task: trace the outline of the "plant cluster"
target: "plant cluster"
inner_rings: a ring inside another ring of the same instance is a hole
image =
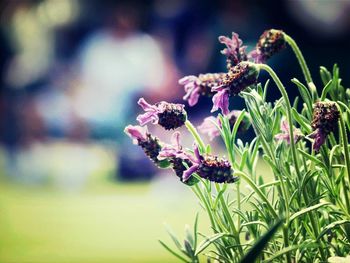
[[[231,38],[220,35],[219,41],[226,46],[221,52],[226,58],[228,72],[202,74],[198,76],[187,76],[179,80],[185,91],[184,99],[193,107],[200,98],[206,96],[212,98],[213,103],[212,112],[221,111],[217,116],[208,116],[197,129],[188,119],[184,105],[162,102],[151,105],[142,98],[137,102],[145,112],[137,117],[140,126],[126,126],[125,131],[155,164],[161,168],[171,169],[184,185],[191,188],[209,217],[211,228],[206,235],[198,231],[198,216],[191,232],[187,227],[185,240],[181,242],[169,231],[177,249],[173,249],[160,240],[162,245],[182,262],[198,262],[205,257],[208,262],[332,262],[350,253],[350,163],[348,137],[350,126],[350,90],[342,86],[337,64],[330,73],[325,67],[320,67],[320,76],[324,86],[317,89],[303,56],[294,40],[283,31],[272,29],[263,33],[252,51],[248,53],[237,33],[233,33]],[[267,64],[269,59],[287,47],[291,47],[299,63],[305,79],[304,83],[294,78],[288,88],[298,88],[299,94],[292,102],[285,87],[273,69]],[[193,137],[193,147],[187,148],[180,143],[180,132],[175,131],[169,143],[162,142],[147,130],[147,123],[158,124],[167,130],[176,129],[184,125]],[[228,158],[216,155],[210,145],[202,140],[200,133],[208,134],[211,141],[220,136],[224,143]],[[273,89],[282,96],[274,102],[267,101],[267,95],[271,88],[268,81],[264,85],[259,82],[259,71],[266,71],[274,83]],[[230,110],[230,99],[233,95],[244,98],[246,106],[242,111]],[[268,182],[266,175],[258,173],[257,162],[260,157],[270,168],[274,178]],[[249,142],[243,143],[238,134],[247,130],[251,124],[256,136]],[[241,189],[243,183],[246,187]]]

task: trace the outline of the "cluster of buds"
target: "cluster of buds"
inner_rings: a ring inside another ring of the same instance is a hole
[[[167,130],[174,129],[178,128],[184,125],[184,124],[187,119],[187,114],[185,110],[183,104],[177,104],[165,102],[163,101],[152,105],[146,102],[145,98],[140,98],[138,103],[145,111],[145,113],[138,116],[137,119],[141,125],[145,125],[146,123],[151,122],[154,124],[158,124]]]
[[[249,55],[250,59],[251,57],[255,63],[264,63],[270,58],[285,48],[286,48],[286,42],[285,40],[283,31],[279,30],[271,29],[270,30],[266,30],[260,37],[256,46],[256,49],[252,51]]]
[[[313,133],[308,136],[314,139],[313,148],[315,151],[319,151],[320,147],[324,144],[327,137],[331,132],[335,132],[338,127],[338,122],[340,115],[340,113],[335,102],[318,102],[314,104],[312,125]]]
[[[220,86],[213,88],[213,90],[217,92],[213,97],[213,104],[212,113],[220,108],[224,115],[227,115],[229,112],[229,97],[237,95],[242,91],[246,89],[247,87],[256,83],[259,73],[259,69],[254,63],[248,62],[242,62],[230,69],[228,73],[223,78]]]
[[[212,155],[200,155],[198,147],[195,147],[194,152],[195,158],[191,160],[193,164],[183,174],[183,180],[186,181],[195,173],[199,175],[200,177],[214,182],[221,183],[232,183],[237,182],[238,178],[233,176],[232,168],[230,163],[226,160]]]
[[[225,75],[225,73],[208,73],[206,74],[200,74],[198,77],[193,75],[187,76],[179,80],[179,85],[183,85],[186,93],[183,99],[188,101],[189,106],[193,106],[196,105],[200,96],[207,97],[211,97],[216,93],[211,89],[221,84],[221,81]]]
[[[163,167],[167,163],[163,161],[162,161],[157,158],[160,152],[162,147],[161,146],[158,138],[154,136],[151,135],[148,131],[146,125],[145,127],[128,125],[125,129],[124,131],[127,135],[133,139],[133,143],[140,146],[148,157],[159,167]]]
[[[179,80],[179,84],[184,86],[186,94],[183,98],[188,101],[189,105],[193,106],[197,103],[200,96],[212,97],[213,103],[212,113],[220,108],[224,115],[229,114],[229,97],[237,95],[247,87],[256,83],[259,72],[258,68],[253,63],[265,63],[271,57],[286,47],[286,43],[283,31],[272,29],[264,32],[260,37],[254,50],[247,54],[246,51],[246,46],[243,46],[243,42],[236,33],[232,33],[232,37],[220,36],[218,41],[226,46],[221,52],[226,58],[228,73],[202,74],[197,77],[192,75],[183,78]]]

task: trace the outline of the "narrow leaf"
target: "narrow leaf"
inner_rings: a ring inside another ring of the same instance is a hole
[[[269,231],[264,234],[255,244],[243,258],[241,261],[241,263],[250,263],[255,262],[256,259],[261,255],[262,251],[269,241],[271,239],[282,224],[282,220],[278,220],[275,225],[271,227]]]

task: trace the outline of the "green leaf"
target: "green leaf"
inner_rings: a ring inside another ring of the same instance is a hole
[[[267,259],[263,261],[262,262],[262,263],[266,263],[271,262],[275,259],[278,258],[291,251],[298,249],[301,246],[290,246],[292,247],[288,247],[281,250],[275,253],[274,254],[272,257],[270,257]]]
[[[291,222],[298,217],[312,211],[316,210],[321,207],[329,205],[331,203],[326,202],[324,203],[320,203],[316,205],[309,207],[308,207],[293,214],[290,218],[290,222]]]
[[[315,157],[311,155],[300,149],[297,150],[308,159],[315,163],[317,165],[321,167],[326,170],[327,170],[327,168],[324,163]]]
[[[311,133],[311,128],[310,124],[307,123],[309,123],[305,117],[299,114],[296,110],[297,109],[292,108],[292,114],[294,119],[298,122],[301,127],[303,127],[306,132],[307,133]]]
[[[194,229],[193,233],[194,239],[194,246],[192,247],[196,248],[198,239],[197,237],[198,225],[198,221],[199,215],[197,211],[194,224]]]
[[[294,78],[291,81],[298,87],[300,94],[303,100],[306,104],[309,111],[310,112],[312,112],[312,103],[313,103],[311,95],[307,87],[301,83],[298,79]]]
[[[179,250],[183,250],[183,248],[175,235],[169,225],[168,225],[164,223],[165,228],[167,232],[170,236],[176,246]]]
[[[318,240],[322,238],[326,233],[327,235],[327,232],[341,225],[346,224],[350,224],[350,220],[338,220],[340,221],[333,222],[325,227],[324,227],[319,236],[317,239]]]
[[[179,259],[184,262],[189,263],[190,261],[181,256],[177,253],[168,247],[165,243],[160,240],[158,240],[163,247],[169,252]]]
[[[196,249],[195,253],[195,257],[196,256],[207,248],[207,247],[218,239],[222,238],[224,236],[229,235],[225,233],[217,233],[206,239],[202,241]]]
[[[282,224],[282,220],[280,218],[270,229],[270,230],[265,233],[254,245],[249,251],[243,258],[240,262],[243,263],[253,263],[261,254],[264,248],[272,237],[273,237],[276,232]]]
[[[328,93],[331,89],[333,87],[332,82],[332,80],[330,80],[325,86],[322,91],[321,97],[321,101],[324,101],[325,100]]]
[[[331,73],[328,70],[328,69],[322,66],[320,68],[320,75],[324,86],[325,85],[332,79]]]

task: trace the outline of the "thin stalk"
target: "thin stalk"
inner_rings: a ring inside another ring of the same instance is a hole
[[[204,143],[201,138],[196,129],[193,125],[189,120],[186,120],[185,125],[188,130],[192,135],[196,141],[199,147],[201,153],[204,153],[205,149],[205,147]]]
[[[293,38],[292,38],[288,35],[285,33],[284,32],[284,37],[286,41],[290,46],[295,54],[302,70],[305,80],[308,83],[306,84],[313,83],[313,81],[310,72],[303,55],[301,51],[296,43]]]
[[[230,226],[232,232],[238,245],[239,251],[241,255],[242,256],[243,256],[243,252],[240,242],[239,234],[236,228],[231,215],[229,211],[226,203],[222,195],[220,197],[220,202],[223,209],[224,214],[227,219]],[[215,185],[217,192],[220,192],[220,187],[216,182]]]
[[[235,171],[235,175],[242,177],[249,185],[249,186],[253,188],[253,189],[258,195],[267,205],[269,209],[269,210],[276,220],[280,218],[279,217],[277,213],[268,199],[255,183],[254,183],[250,177],[243,172],[239,171]]]
[[[300,181],[302,179],[301,175],[298,162],[296,150],[296,146],[294,140],[293,123],[291,111],[291,106],[289,98],[285,88],[275,72],[274,72],[272,68],[265,64],[259,64],[259,68],[266,70],[270,75],[276,84],[281,93],[286,105],[286,109],[287,119],[289,124],[290,146],[292,154],[294,165],[295,170]],[[315,218],[313,213],[309,213],[310,222],[311,222],[314,233],[316,238],[318,237],[319,233]],[[320,243],[319,251],[322,259],[326,263],[327,259]],[[303,196],[307,206],[309,202],[308,195],[305,188],[303,190]],[[296,47],[297,47],[293,39],[290,38],[294,43]],[[306,66],[306,63],[303,64]],[[300,54],[302,56],[301,51]],[[322,243],[321,241],[318,242]],[[311,81],[311,75],[310,79]]]
[[[338,104],[337,105],[338,109],[340,113],[339,124],[340,122],[340,134],[343,144],[345,160],[345,162],[348,178],[348,184],[350,184],[350,160],[348,146],[348,141],[347,137],[345,123],[342,114],[342,112]],[[344,194],[346,199],[348,199],[347,190],[345,185],[344,187]],[[348,211],[348,213],[350,213],[349,200],[346,200],[347,207]]]

